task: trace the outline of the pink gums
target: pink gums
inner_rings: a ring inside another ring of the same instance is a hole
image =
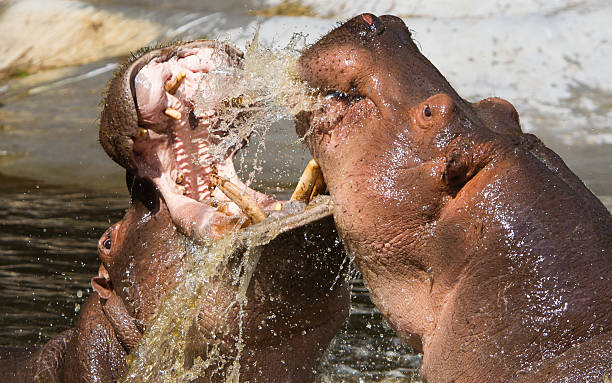
[[[230,66],[229,58],[216,52],[213,48],[204,48],[181,53],[165,62],[160,62],[156,58],[140,70],[135,79],[135,88],[140,120],[143,125],[171,135],[172,149],[175,157],[176,175],[183,174],[180,184],[184,186],[188,197],[201,201],[211,197],[210,182],[210,175],[213,171],[214,160],[209,153],[208,128],[214,118],[212,110],[203,116],[195,115],[196,127],[191,127],[189,114],[193,113],[194,97],[198,92],[202,98],[213,98],[215,94],[205,94],[212,91],[210,87],[202,86],[207,80],[208,72],[223,65]],[[163,85],[180,72],[185,72],[186,78],[174,94],[167,93]],[[180,120],[174,120],[164,114],[167,107],[181,112]]]

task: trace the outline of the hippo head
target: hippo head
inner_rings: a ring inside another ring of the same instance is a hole
[[[161,49],[145,50],[119,69],[109,84],[100,120],[99,138],[103,148],[112,159],[127,170],[127,183],[133,200],[140,201],[156,212],[160,203],[165,204],[171,211],[176,224],[190,237],[205,239],[235,228],[246,222],[241,214],[245,213],[249,222],[261,221],[266,215],[262,209],[271,208],[277,201],[244,185],[238,177],[233,165],[233,157],[242,144],[237,137],[231,144],[223,142],[236,121],[243,120],[248,112],[240,110],[232,122],[226,123],[217,113],[217,108],[225,108],[230,100],[222,99],[223,87],[228,85],[232,78],[233,71],[241,66],[242,53],[229,45],[209,40],[201,40],[187,43],[176,43]],[[216,153],[212,146],[223,143],[222,153]]]
[[[503,99],[490,98],[473,105],[462,99],[433,65],[422,55],[411,37],[410,31],[399,17],[365,14],[354,18],[332,31],[304,52],[300,60],[302,78],[324,96],[318,111],[302,112],[297,119],[298,136],[306,136],[306,142],[324,170],[326,177],[333,184],[335,178],[350,177],[347,166],[365,167],[364,159],[373,156],[387,156],[388,173],[393,169],[426,173],[436,172],[440,179],[437,188],[452,194],[487,161],[484,157],[485,147],[473,147],[470,151],[473,155],[467,156],[460,150],[486,140],[486,136],[492,131],[503,133],[520,133],[517,114],[513,106]],[[420,184],[424,181],[423,177],[413,177]],[[377,177],[387,177],[383,172]],[[379,187],[387,187],[381,181]],[[398,193],[397,189],[387,193]]]
[[[368,260],[368,266],[399,263],[415,265],[423,272],[429,268],[430,260],[415,258],[398,260],[396,249],[383,262],[384,252],[373,251],[397,241],[406,224],[420,226],[436,221],[444,208],[470,179],[492,159],[496,144],[490,138],[497,134],[512,136],[520,133],[518,115],[512,105],[495,97],[472,105],[460,97],[441,74],[420,52],[403,20],[393,16],[363,14],[352,19],[332,31],[304,52],[299,61],[302,78],[311,86],[319,91],[321,101],[318,110],[298,113],[296,121],[298,135],[302,136],[321,167],[330,191],[336,201],[336,220],[349,245],[362,242],[377,257]],[[386,234],[369,243],[365,243],[372,235],[372,216],[377,216],[375,224]],[[382,218],[381,210],[395,216]]]

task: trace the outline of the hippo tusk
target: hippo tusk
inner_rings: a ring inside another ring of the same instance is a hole
[[[296,200],[309,202],[317,195],[323,192],[325,188],[325,184],[321,170],[315,159],[311,159],[307,165],[290,200]]]
[[[261,222],[267,218],[266,214],[264,212],[249,195],[240,190],[240,188],[227,179],[211,173],[210,180],[212,185],[217,187],[231,200],[233,201],[254,224]]]
[[[177,185],[178,183],[179,185],[183,183],[184,179],[184,173],[180,172],[179,172],[177,176],[175,181]]]
[[[169,94],[173,95],[177,91],[179,87],[185,79],[187,74],[183,71],[182,71],[178,73],[165,84],[165,89]]]
[[[178,111],[174,109],[170,108],[166,108],[163,113],[167,116],[172,118],[176,120],[180,120],[181,118],[181,113]]]

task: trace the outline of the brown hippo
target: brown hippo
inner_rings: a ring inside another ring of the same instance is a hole
[[[196,108],[196,97],[215,97],[214,86],[209,86],[215,75],[215,69],[241,65],[241,53],[230,46],[209,41],[195,41],[148,52],[122,68],[110,83],[100,122],[100,140],[103,147],[114,160],[127,169],[132,204],[121,223],[115,240],[111,240],[111,259],[103,262],[112,283],[112,291],[124,302],[131,317],[146,328],[163,296],[184,278],[184,263],[190,247],[185,245],[184,235],[204,245],[226,233],[259,221],[267,215],[283,214],[274,211],[285,203],[250,189],[239,180],[232,163],[236,147],[220,160],[208,154],[208,146],[220,138],[214,134],[220,123],[215,110],[202,111]],[[207,302],[198,318],[185,364],[189,364],[199,356],[204,358],[210,346],[220,346],[230,361],[236,351],[232,348],[240,330],[243,338],[240,363],[240,379],[246,381],[311,381],[319,358],[345,319],[349,306],[347,285],[341,276],[344,255],[333,226],[328,204],[323,201],[301,215],[266,220],[258,225],[267,225],[281,234],[264,248],[246,293],[245,317],[239,317],[235,296],[238,288],[229,270],[236,268],[240,262],[241,248],[229,261],[227,272],[214,278],[211,290],[201,295]],[[224,381],[227,367],[216,365],[205,372],[205,380]],[[224,184],[229,184],[251,202],[250,207],[235,203],[236,199]],[[216,323],[221,310],[226,310],[223,324]]]
[[[213,139],[211,132],[219,124],[214,109],[198,114],[193,101],[196,93],[206,96],[206,86],[215,68],[241,65],[241,54],[230,46],[209,41],[196,41],[148,51],[123,66],[109,84],[100,123],[100,142],[111,158],[127,169],[127,184],[133,200],[123,219],[104,234],[97,245],[102,266],[92,282],[95,291],[83,306],[76,328],[67,335],[52,377],[65,382],[116,382],[126,371],[126,359],[150,324],[164,296],[185,278],[186,264],[192,251],[242,227],[237,244],[247,243],[249,232],[269,233],[270,243],[262,246],[261,255],[249,283],[242,317],[235,298],[240,285],[235,283],[233,270],[239,268],[245,245],[238,245],[223,271],[214,276],[200,296],[205,301],[199,314],[191,327],[183,367],[187,369],[200,357],[205,360],[211,349],[220,350],[222,357],[202,372],[196,381],[226,381],[226,374],[239,372],[240,381],[260,382],[283,381],[312,382],[318,360],[348,315],[349,293],[342,266],[346,258],[334,228],[329,198],[316,200],[301,211],[294,202],[279,201],[246,187],[237,177],[232,162],[235,149],[220,160],[206,154]],[[233,371],[238,338],[241,338],[239,371]],[[156,381],[163,377],[142,375],[131,381]],[[22,381],[38,381],[27,374]]]
[[[433,65],[419,52],[407,27],[399,17],[361,14],[335,29],[305,51],[299,61],[302,78],[321,93],[321,102],[315,111],[304,111],[297,116],[297,129],[320,166],[335,204],[334,218],[341,237],[368,284],[373,301],[400,336],[423,353],[422,376],[429,382],[602,382],[612,372],[612,258],[612,217],[602,204],[567,167],[560,158],[533,135],[521,132],[517,111],[506,101],[495,97],[471,104],[460,97]]]

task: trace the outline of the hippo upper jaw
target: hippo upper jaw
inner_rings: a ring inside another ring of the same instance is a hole
[[[400,18],[388,15],[379,17],[369,14],[363,14],[352,19],[323,37],[303,53],[299,60],[300,76],[322,96],[316,110],[303,112],[296,116],[296,131],[305,141],[323,169],[338,168],[337,158],[355,157],[347,153],[337,154],[346,145],[365,147],[368,141],[391,142],[401,138],[403,166],[419,166],[432,162],[448,162],[455,148],[473,144],[462,134],[471,129],[468,125],[486,126],[471,104],[462,99],[439,72],[421,53],[411,38],[410,31]],[[463,166],[469,163],[462,181],[469,179],[490,160],[492,152],[499,149],[489,145],[476,149],[479,158],[462,159]],[[367,155],[382,155],[377,148]],[[325,162],[333,162],[330,167]]]

